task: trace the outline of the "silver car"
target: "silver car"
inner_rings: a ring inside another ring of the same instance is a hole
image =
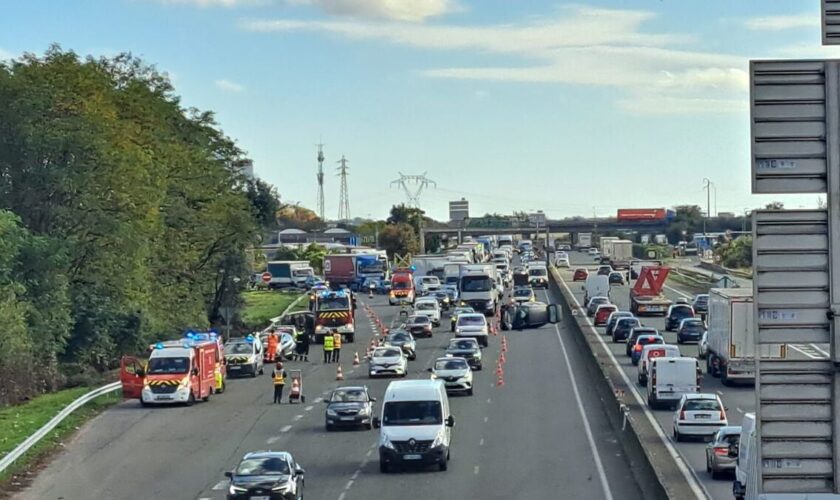
[[[473,373],[466,359],[458,357],[447,356],[436,359],[433,367],[428,369],[431,373],[431,378],[443,381],[445,387],[448,392],[464,392],[468,395],[473,395]]]
[[[403,351],[409,360],[416,360],[416,342],[411,333],[405,330],[392,330],[386,339],[386,345],[400,347]]]
[[[734,472],[737,458],[728,456],[731,445],[738,445],[741,431],[741,426],[728,426],[720,429],[706,447],[706,469],[713,479],[719,479],[725,474]]]
[[[369,375],[371,378],[383,375],[393,375],[405,377],[407,373],[407,359],[400,347],[389,346],[385,346],[374,349],[369,364]]]

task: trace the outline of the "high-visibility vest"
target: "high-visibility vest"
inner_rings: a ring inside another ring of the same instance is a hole
[[[284,370],[276,371],[275,369],[274,373],[273,378],[274,385],[284,385],[285,383],[285,372]]]
[[[342,343],[342,335],[338,333],[337,333],[333,335],[334,343],[334,348],[337,349],[341,349]]]
[[[334,339],[332,335],[328,335],[324,337],[324,350],[327,351],[332,351],[334,348]]]

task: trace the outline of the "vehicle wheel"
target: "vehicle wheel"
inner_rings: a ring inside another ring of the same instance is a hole
[[[716,480],[721,478],[721,473],[718,471],[710,468],[710,471],[712,479]]]
[[[221,386],[221,388],[216,392],[220,394],[225,392],[226,388],[226,383],[223,379]]]
[[[147,408],[151,407],[151,404],[146,402],[141,399],[140,402],[141,406],[145,408]]]
[[[677,344],[682,344],[683,342],[680,336],[678,335],[676,340],[677,342]]]
[[[446,471],[448,468],[448,462],[447,460],[443,460],[443,461],[439,463],[439,470],[442,471]]]
[[[258,374],[263,375],[264,375],[264,365],[260,367],[260,373]]]
[[[614,335],[612,335],[612,342],[614,343],[618,343],[618,340],[616,336]]]
[[[712,473],[712,471],[708,457],[707,455],[706,460],[706,472],[708,473]],[[714,479],[714,474],[713,477]]]
[[[683,438],[681,434],[674,428],[673,432],[674,440],[677,442],[682,442],[683,440]]]
[[[720,368],[719,366],[719,372],[722,385],[729,387],[734,386],[733,382],[729,379],[727,374],[727,370],[725,366],[721,366]]]
[[[404,371],[400,376],[401,378],[405,378],[407,375],[407,371]]]
[[[305,396],[303,395],[301,395],[300,397],[300,401],[303,405],[306,401]]]
[[[380,459],[379,470],[380,468],[380,473],[384,474],[389,472],[389,467],[388,463],[381,460]]]
[[[355,338],[354,334],[352,335],[347,336],[346,341],[348,343],[354,343]]]
[[[367,423],[369,424],[365,424],[367,425],[365,426],[367,430],[372,430],[373,428],[373,427],[372,423]]]
[[[329,424],[325,424],[325,428],[326,432],[331,432],[333,430],[333,426]]]
[[[256,364],[255,364],[253,368],[253,370],[251,374],[251,378],[255,378],[258,374],[258,370]]]
[[[203,397],[202,400],[204,402],[209,402],[210,398],[213,393],[212,387],[211,389],[208,393],[207,396]]]
[[[483,365],[479,364],[479,366],[478,364],[475,370],[478,371],[482,371],[483,369]]]
[[[710,373],[713,377],[718,378],[721,376],[720,369],[720,365],[719,367],[720,362],[716,355],[710,355],[711,361],[710,360],[711,368]]]
[[[195,397],[193,393],[191,392],[186,403],[185,402],[186,406],[192,406],[195,402]]]
[[[474,391],[473,388],[470,388],[467,392],[467,393],[469,396],[473,396],[474,395]]]

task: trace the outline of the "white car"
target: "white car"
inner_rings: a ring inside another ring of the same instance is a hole
[[[588,249],[587,253],[591,256],[599,256],[600,254],[599,250],[596,248],[592,247]]]
[[[685,436],[697,436],[706,437],[714,435],[719,429],[728,425],[725,408],[718,395],[707,393],[683,394],[673,415],[673,436],[676,442],[682,441]]]
[[[466,359],[458,357],[447,356],[436,359],[432,368],[429,368],[433,380],[442,380],[447,392],[464,392],[469,395],[473,395],[473,373]]]
[[[648,377],[648,367],[652,359],[660,357],[680,357],[681,354],[678,346],[669,344],[651,344],[643,347],[642,353],[639,361],[637,365],[638,370],[637,379],[641,386],[646,386]]]
[[[422,276],[415,279],[415,286],[421,295],[430,293],[431,292],[439,290],[441,286],[441,282],[437,276],[427,275],[429,276]]]
[[[486,317],[481,313],[464,313],[459,315],[455,325],[455,333],[457,338],[468,337],[475,338],[481,346],[488,347],[488,326]]]
[[[554,262],[555,267],[561,267],[570,268],[570,261],[568,256],[566,255],[562,255],[564,256],[559,256],[555,257],[555,264]]]
[[[414,306],[414,315],[425,316],[429,318],[435,327],[440,326],[441,320],[441,309],[439,303],[435,297],[424,297],[416,300]]]
[[[407,359],[403,351],[400,347],[392,346],[385,346],[374,349],[369,362],[369,376],[371,378],[382,375],[393,375],[405,377],[407,373]]]
[[[698,343],[698,356],[697,354],[698,359],[705,359],[707,355],[708,351],[708,331],[706,330],[702,335],[700,340]]]

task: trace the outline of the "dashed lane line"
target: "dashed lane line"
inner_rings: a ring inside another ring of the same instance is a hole
[[[307,412],[311,411],[314,407],[314,405],[310,405],[305,408],[306,413]]]
[[[285,433],[289,431],[292,427],[291,425],[287,425],[282,428],[281,428],[280,432]]]
[[[228,481],[222,480],[212,487],[211,489],[215,491],[223,490],[225,487]]]
[[[266,444],[271,445],[275,443],[281,439],[280,436],[271,436],[273,437],[269,437],[266,441]]]

